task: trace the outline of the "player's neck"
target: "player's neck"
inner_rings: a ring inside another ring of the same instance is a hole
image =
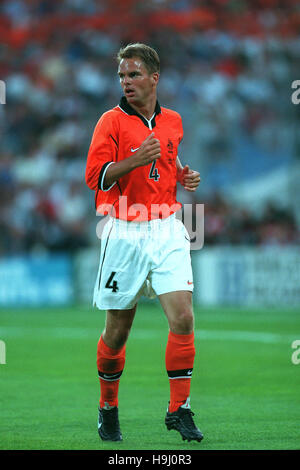
[[[135,104],[131,104],[132,108],[148,120],[150,120],[152,117],[154,113],[156,105],[157,99],[156,95],[152,97],[151,98],[145,105],[144,103],[139,106],[140,105]]]

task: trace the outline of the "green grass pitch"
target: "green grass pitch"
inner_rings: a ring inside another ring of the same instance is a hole
[[[30,309],[12,309],[0,312],[0,338],[6,344],[6,364],[0,364],[0,449],[35,449],[178,450],[247,450],[300,449],[300,366],[292,363],[292,342],[300,337],[300,314],[294,310],[260,310],[224,308],[212,309],[195,307],[196,356],[191,387],[191,406],[195,414],[195,421],[205,435],[201,443],[183,441],[177,432],[165,430],[164,420],[169,394],[169,385],[165,369],[164,358],[168,328],[166,320],[157,302],[139,305],[131,334],[127,344],[127,354],[125,368],[120,382],[119,411],[123,443],[103,443],[97,435],[97,412],[99,389],[96,366],[96,345],[104,324],[104,313],[89,307]]]

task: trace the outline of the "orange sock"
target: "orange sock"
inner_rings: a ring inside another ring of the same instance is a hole
[[[125,344],[121,349],[112,349],[105,344],[101,334],[97,348],[97,362],[98,374],[100,382],[100,391],[101,391],[99,404],[101,408],[109,406],[118,406],[118,397],[119,381],[122,374],[125,363],[125,352],[126,348]]]
[[[187,335],[180,335],[169,331],[168,341],[167,343],[165,359],[166,367],[169,379],[170,389],[170,401],[168,409],[169,412],[175,412],[180,406],[184,404],[189,396],[190,392],[190,386],[195,354],[194,337],[194,332]]]

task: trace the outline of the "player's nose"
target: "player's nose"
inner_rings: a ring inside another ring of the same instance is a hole
[[[129,76],[125,75],[124,77],[124,81],[123,82],[125,86],[130,84],[131,82],[131,78]]]

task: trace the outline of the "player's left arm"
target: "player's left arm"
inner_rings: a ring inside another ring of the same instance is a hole
[[[186,165],[183,167],[178,156],[177,157],[176,161],[177,175],[177,180],[187,191],[194,192],[197,188],[201,180],[200,175],[200,173],[194,170],[190,169],[188,165]]]

